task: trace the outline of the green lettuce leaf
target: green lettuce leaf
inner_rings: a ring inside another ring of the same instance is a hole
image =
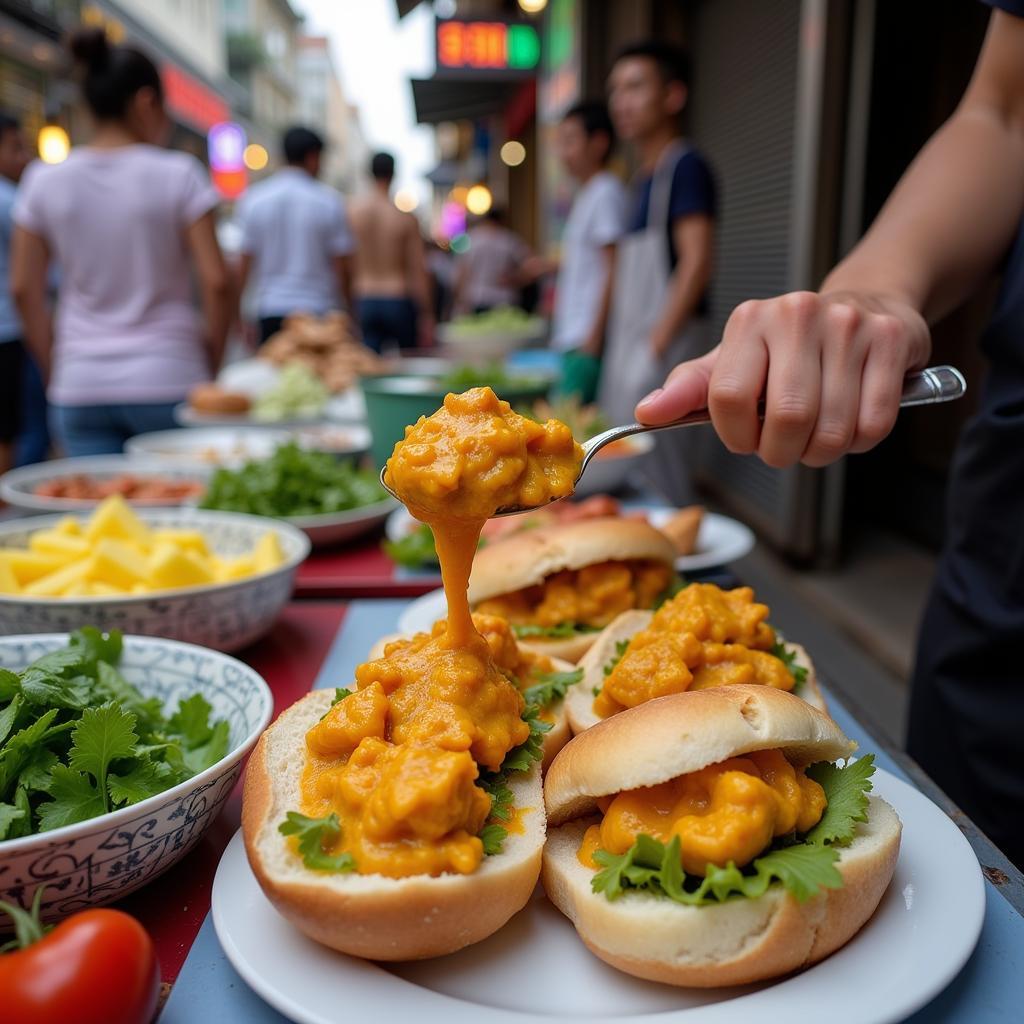
[[[534,704],[544,709],[564,699],[569,688],[579,682],[583,676],[583,668],[578,668],[570,671],[562,672],[539,673],[536,677],[536,683],[523,691],[524,697],[528,704]]]
[[[841,767],[828,761],[808,767],[806,774],[822,786],[828,803],[821,819],[806,835],[805,841],[814,843],[843,845],[850,842],[855,834],[856,824],[867,820],[868,794],[873,788],[871,778],[875,771],[874,754],[868,754]]]
[[[512,630],[517,638],[571,638],[579,635],[600,632],[599,628],[586,625],[566,622],[553,626],[542,626],[530,624],[512,624]]]

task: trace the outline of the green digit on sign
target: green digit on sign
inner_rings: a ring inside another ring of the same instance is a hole
[[[519,69],[528,69],[536,67],[540,58],[540,42],[534,27],[527,25],[511,25],[508,29],[507,37],[508,59],[509,67]]]

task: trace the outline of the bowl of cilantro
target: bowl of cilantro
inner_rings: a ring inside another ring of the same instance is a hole
[[[199,840],[231,794],[245,758],[270,720],[274,701],[266,683],[255,671],[229,656],[193,645],[164,639],[101,632],[88,627],[71,633],[0,637],[0,900],[29,907],[38,886],[44,885],[43,920],[55,920],[82,909],[119,899],[153,880],[181,859]]]

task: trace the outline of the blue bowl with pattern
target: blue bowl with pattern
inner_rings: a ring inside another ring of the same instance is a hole
[[[147,697],[158,696],[171,711],[181,699],[199,693],[212,705],[211,719],[226,719],[229,727],[229,753],[213,766],[172,788],[143,801],[91,819],[38,834],[0,842],[0,900],[28,907],[38,886],[44,885],[43,918],[53,921],[80,910],[120,899],[161,875],[193,848],[220,812],[236,783],[244,761],[272,717],[273,697],[261,675],[232,657],[193,645],[151,637],[125,636],[119,672]],[[20,671],[46,653],[67,646],[68,634],[0,637],[0,667]]]
[[[89,624],[101,630],[120,629],[123,633],[159,636],[231,652],[250,644],[269,630],[293,592],[296,571],[310,552],[310,541],[300,529],[280,520],[236,513],[184,508],[155,510],[135,509],[139,518],[152,528],[194,530],[202,533],[212,553],[228,558],[250,552],[264,533],[276,533],[285,560],[274,569],[238,580],[139,594],[58,598],[30,597],[23,594],[0,594],[0,635],[66,632]],[[63,516],[37,516],[0,523],[0,547],[27,548],[32,532],[56,526]]]

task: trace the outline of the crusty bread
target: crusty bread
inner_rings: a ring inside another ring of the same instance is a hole
[[[605,679],[605,667],[616,657],[616,647],[620,641],[629,639],[648,626],[653,616],[653,612],[644,610],[631,610],[622,613],[600,633],[578,664],[584,669],[583,679],[567,693],[566,705],[570,726],[574,734],[582,732],[601,721],[593,709],[594,689],[602,687]],[[807,651],[801,645],[786,643],[794,651],[796,664],[807,669],[807,676],[797,695],[817,709],[827,713],[826,701],[818,685],[815,669]]]
[[[208,382],[195,385],[189,393],[189,405],[198,412],[210,414],[242,414],[248,412],[251,406],[251,401],[247,395],[241,393],[227,391],[215,382]]]
[[[892,877],[899,851],[901,824],[894,810],[882,799],[870,797],[867,822],[859,824],[852,843],[841,849],[837,866],[845,881],[841,889],[821,891],[803,905],[778,884],[756,899],[734,899],[717,906],[688,907],[648,893],[627,893],[614,902],[591,890],[592,871],[579,861],[577,853],[585,828],[592,819],[573,821],[550,832],[544,852],[542,882],[549,899],[572,921],[585,945],[598,957],[618,969],[635,976],[673,985],[700,987],[739,985],[775,977],[820,961],[846,943],[871,917]]]
[[[847,757],[857,748],[829,717],[791,694],[763,685],[737,684],[665,696],[615,715],[574,737],[555,758],[545,781],[545,799],[549,824],[556,825],[593,812],[598,797],[632,789],[652,786],[741,754],[764,749],[782,749],[796,765]]]
[[[544,736],[542,769],[546,770],[556,755],[572,736],[567,711],[567,701],[563,700],[552,712],[552,727]],[[378,640],[370,650],[368,657],[371,660],[382,657],[387,644],[403,638],[404,634],[395,633],[386,635]],[[576,666],[566,661],[552,657],[553,669],[558,672],[573,671]]]
[[[645,521],[602,517],[522,531],[485,546],[475,555],[468,593],[471,604],[536,585],[555,572],[573,570],[607,560],[651,559],[672,566],[676,556],[672,542],[663,534]]]
[[[452,952],[492,935],[528,901],[538,878],[545,828],[539,767],[524,776],[514,776],[511,785],[523,832],[509,834],[501,854],[485,858],[478,870],[470,875],[417,876],[396,880],[377,875],[329,874],[308,870],[278,828],[288,811],[300,809],[299,783],[304,761],[305,735],[330,706],[332,690],[313,691],[282,714],[259,740],[246,769],[241,823],[249,862],[265,894],[285,917],[312,939],[345,953],[376,960],[422,959]]]

